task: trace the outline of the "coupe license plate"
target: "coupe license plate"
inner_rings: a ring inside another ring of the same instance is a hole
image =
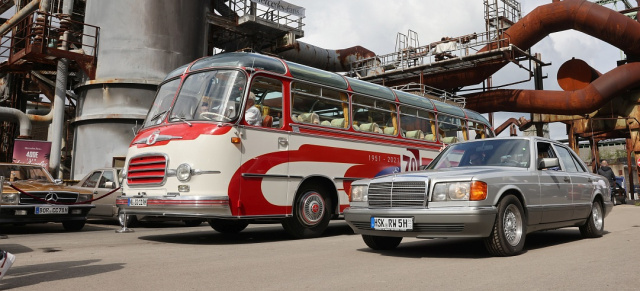
[[[147,198],[129,198],[129,206],[133,206],[146,207],[147,205]]]
[[[35,214],[67,214],[68,212],[68,207],[66,206],[40,206],[35,208]]]
[[[409,231],[413,229],[413,218],[389,218],[375,217],[371,217],[371,228],[377,230],[403,231]]]

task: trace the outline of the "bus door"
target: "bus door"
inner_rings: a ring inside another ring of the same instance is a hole
[[[242,148],[241,169],[243,178],[240,186],[240,205],[239,214],[246,216],[262,216],[275,215],[279,216],[287,213],[287,208],[291,206],[287,199],[289,156],[289,133],[281,129],[282,109],[283,99],[282,82],[275,79],[259,76],[253,79],[250,90],[255,97],[255,103],[261,114],[262,120],[262,125],[249,125],[241,126],[242,140]]]

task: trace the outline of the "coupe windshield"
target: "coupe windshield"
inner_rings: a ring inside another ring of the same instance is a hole
[[[527,140],[511,140],[490,139],[471,142],[456,144],[449,147],[430,164],[426,169],[438,169],[455,167],[486,166],[516,167],[527,168],[530,163],[530,148]]]
[[[4,176],[8,180],[12,182],[14,181],[27,180],[36,180],[48,182],[52,182],[51,178],[45,171],[42,167],[38,166],[11,165],[10,165],[0,165],[0,176]]]

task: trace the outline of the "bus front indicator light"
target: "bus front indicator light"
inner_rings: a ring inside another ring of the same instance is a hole
[[[232,137],[231,139],[231,143],[234,144],[240,144],[241,140],[241,138],[239,137]]]

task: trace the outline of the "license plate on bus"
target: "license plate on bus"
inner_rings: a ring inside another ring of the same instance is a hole
[[[35,214],[67,214],[68,212],[68,207],[66,206],[40,206],[35,208]]]
[[[403,231],[409,231],[413,229],[413,218],[398,218],[376,217],[371,217],[371,228],[377,230]]]
[[[129,206],[136,206],[143,207],[147,206],[147,198],[129,198]]]

